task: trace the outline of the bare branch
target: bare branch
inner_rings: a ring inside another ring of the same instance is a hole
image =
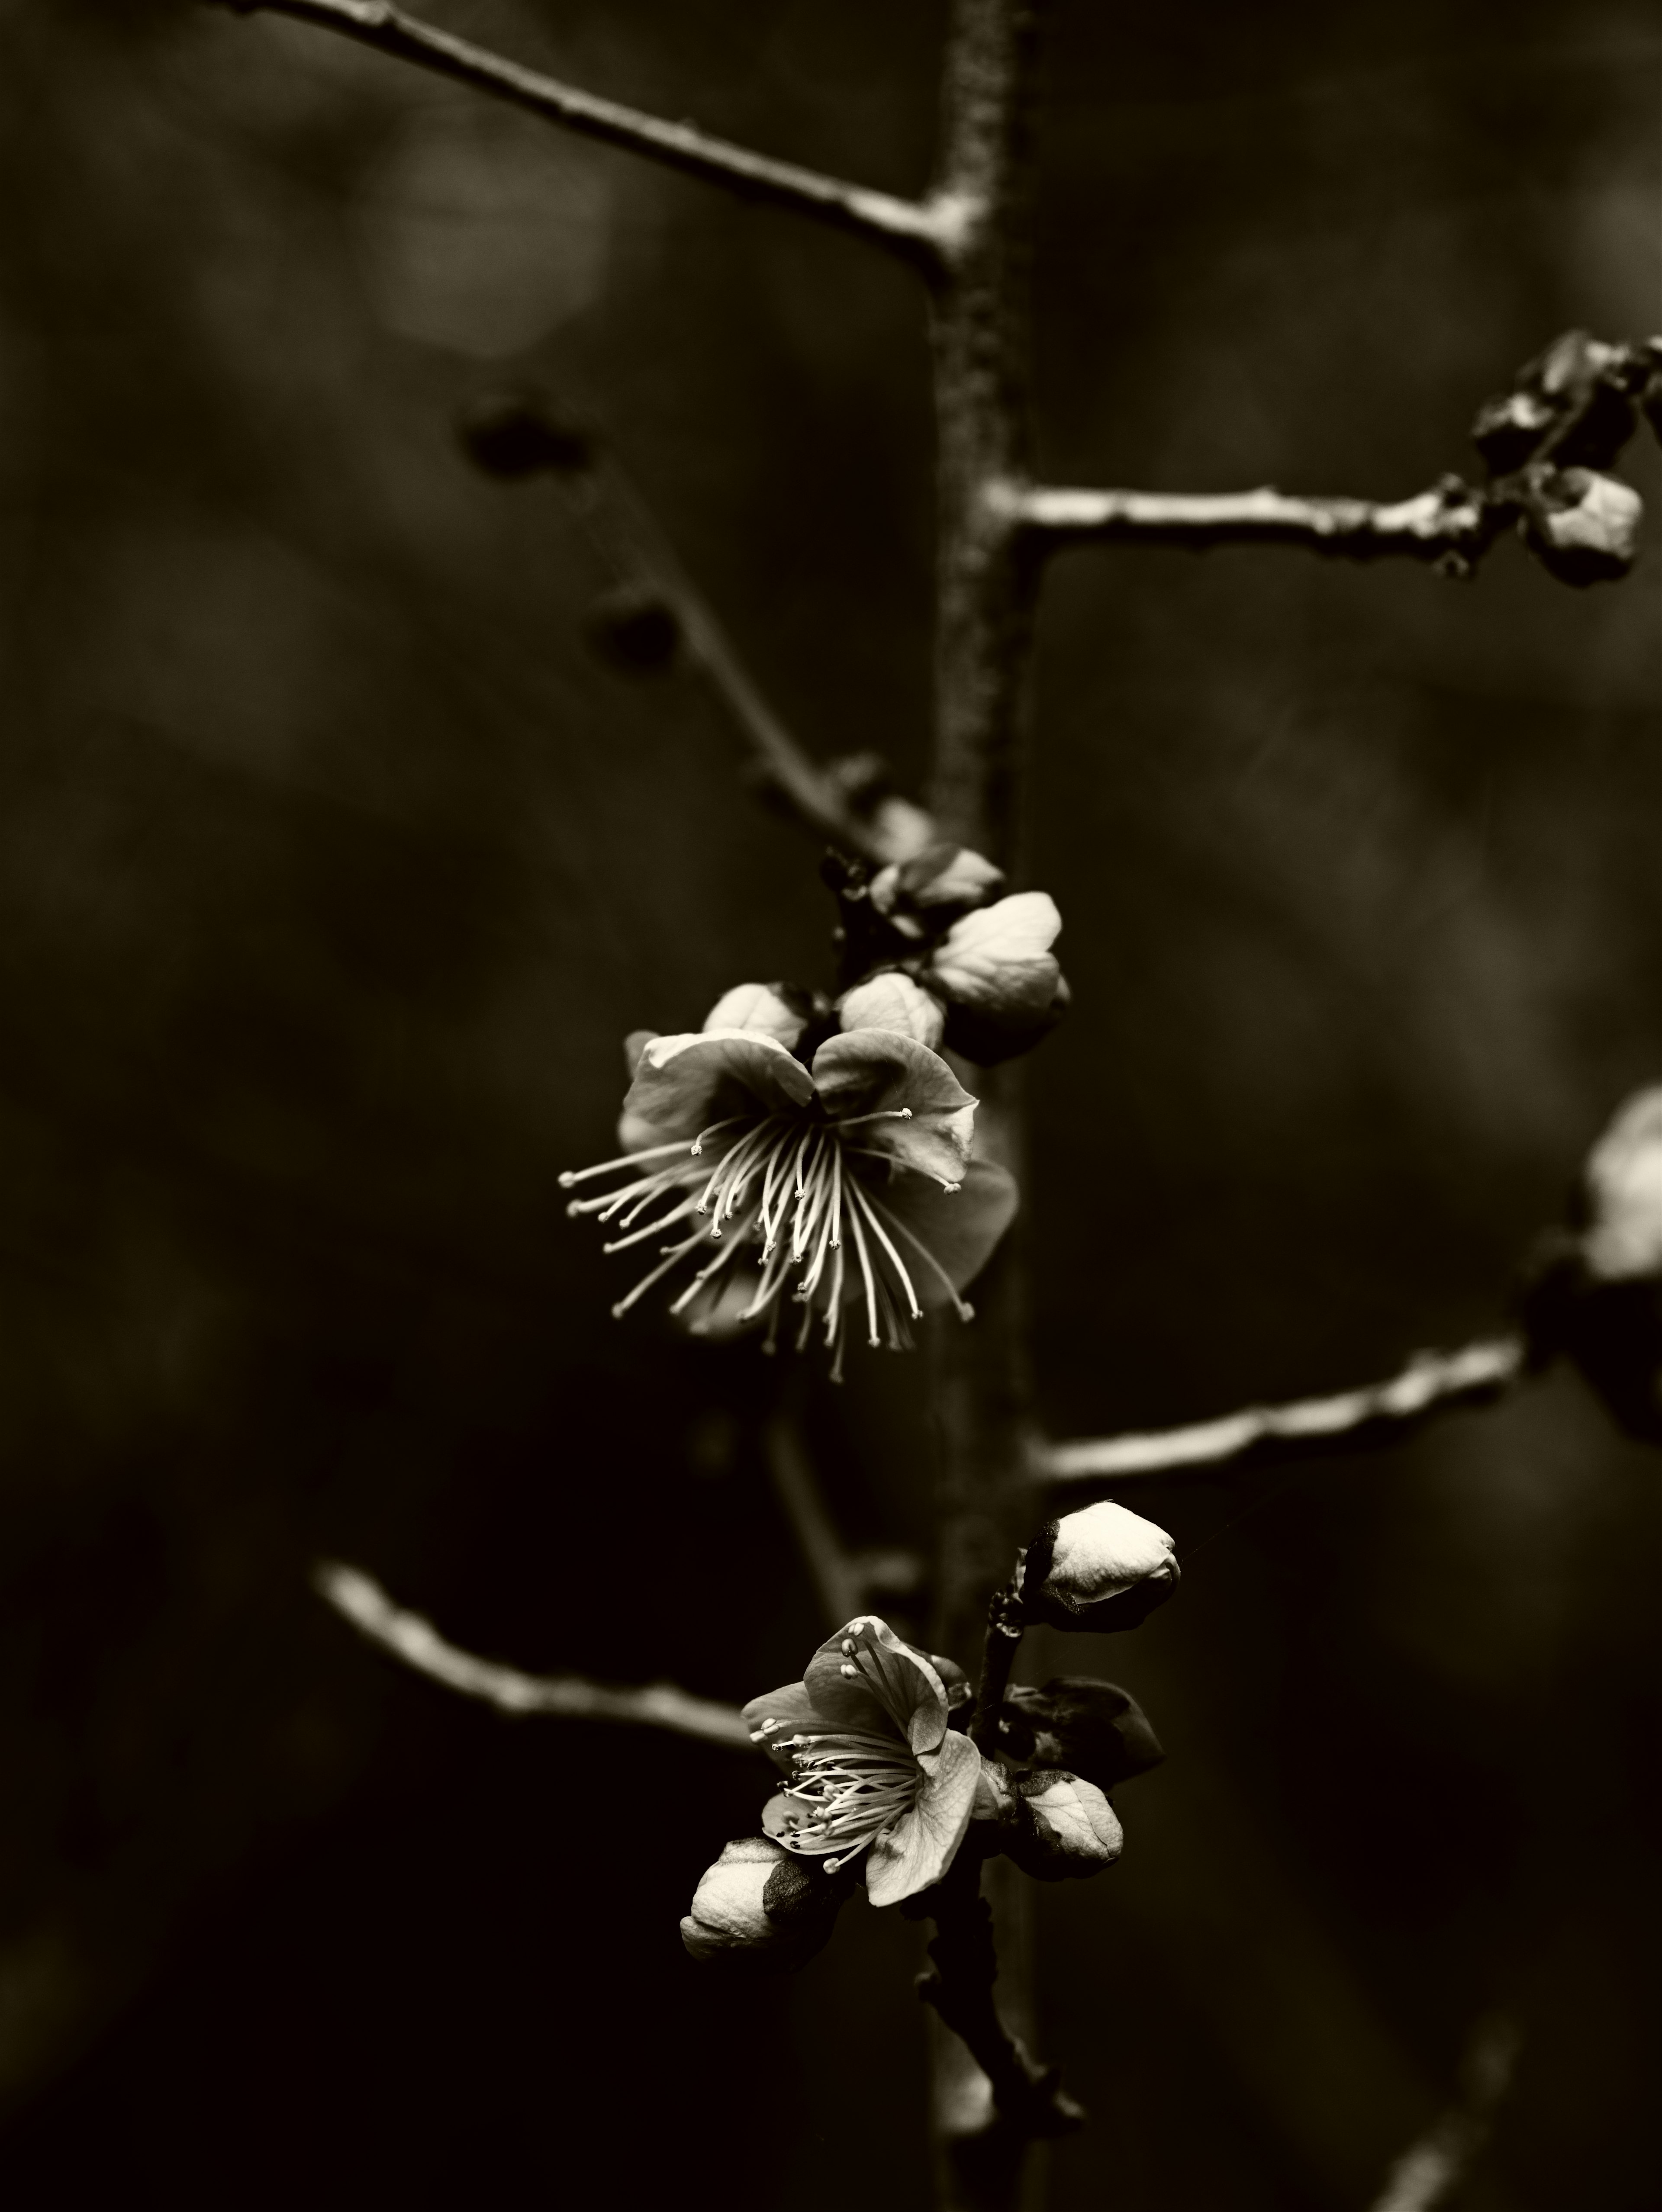
[[[606,1686],[576,1675],[533,1676],[462,1651],[444,1640],[423,1617],[398,1607],[377,1583],[362,1572],[337,1562],[320,1562],[313,1572],[313,1586],[320,1595],[371,1642],[421,1674],[511,1714],[533,1714],[660,1728],[734,1749],[752,1750],[749,1730],[738,1709],[699,1698],[665,1682],[630,1688]]]
[[[1515,2021],[1503,2014],[1480,2021],[1470,2040],[1464,2059],[1462,2097],[1395,2161],[1371,2212],[1430,2212],[1447,2201],[1464,2181],[1489,2136],[1493,2115],[1509,2087],[1520,2039]]]
[[[557,125],[628,150],[729,190],[746,200],[783,207],[884,247],[932,271],[953,248],[963,217],[949,201],[915,202],[767,157],[680,122],[666,120],[561,82],[406,14],[387,0],[217,0],[238,13],[278,13],[338,34],[508,100]]]
[[[1050,1484],[1158,1477],[1201,1467],[1279,1462],[1396,1441],[1428,1417],[1452,1407],[1491,1403],[1523,1377],[1526,1351],[1520,1337],[1508,1336],[1474,1343],[1453,1352],[1419,1352],[1399,1374],[1386,1381],[1331,1396],[1245,1409],[1212,1421],[1164,1431],[1040,1445],[1032,1462],[1035,1479]]]
[[[1202,550],[1230,544],[1276,544],[1300,546],[1327,556],[1365,561],[1393,556],[1446,564],[1463,573],[1479,559],[1516,512],[1514,505],[1451,477],[1408,501],[1386,504],[1346,497],[1295,497],[1267,487],[1235,494],[1164,494],[1116,489],[1081,489],[1005,484],[993,493],[994,501],[1027,535],[1054,549],[1094,543],[1129,542]]]

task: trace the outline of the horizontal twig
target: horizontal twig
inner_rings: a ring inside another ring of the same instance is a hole
[[[1468,567],[1480,557],[1514,512],[1509,501],[1496,501],[1457,477],[1446,477],[1437,486],[1403,501],[1383,503],[1348,497],[1297,497],[1268,487],[1233,494],[1162,494],[1133,490],[1005,487],[994,496],[1008,519],[1040,541],[1059,547],[1093,543],[1130,542],[1201,550],[1231,544],[1282,544],[1360,561],[1394,556]]]
[[[511,1714],[533,1714],[658,1728],[732,1748],[752,1750],[749,1730],[737,1708],[697,1697],[666,1682],[628,1688],[606,1686],[576,1675],[533,1676],[460,1650],[445,1641],[423,1616],[398,1607],[372,1577],[340,1563],[321,1562],[311,1578],[317,1592],[370,1641],[419,1673]]]
[[[1040,1444],[1032,1461],[1036,1480],[1050,1484],[1157,1477],[1199,1467],[1277,1462],[1396,1441],[1426,1418],[1450,1408],[1491,1402],[1520,1379],[1525,1366],[1523,1340],[1510,1335],[1476,1342],[1452,1352],[1419,1352],[1400,1373],[1386,1381],[1326,1397],[1244,1409],[1214,1420],[1169,1430]]]
[[[277,13],[335,33],[512,102],[544,119],[726,188],[749,200],[785,207],[934,269],[953,249],[968,213],[947,196],[919,202],[862,186],[788,162],[776,161],[679,121],[667,120],[569,86],[406,14],[387,0],[216,0],[236,13]]]

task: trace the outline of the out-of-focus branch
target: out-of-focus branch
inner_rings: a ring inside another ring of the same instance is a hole
[[[557,477],[615,580],[616,590],[591,613],[590,633],[612,659],[636,671],[659,671],[682,659],[702,676],[736,727],[748,750],[756,781],[817,837],[877,865],[907,857],[934,840],[934,824],[922,811],[892,793],[883,762],[873,754],[842,757],[821,766],[805,751],[767,701],[708,601],[685,568],[660,522],[624,468],[597,438],[560,420],[539,395],[511,392],[488,396],[470,410],[460,427],[463,442],[479,467],[496,477],[512,479],[545,474]]]
[[[1178,1475],[1196,1468],[1273,1463],[1394,1442],[1428,1417],[1449,1409],[1491,1403],[1519,1382],[1526,1370],[1525,1346],[1520,1337],[1510,1335],[1476,1342],[1452,1352],[1419,1352],[1400,1373],[1386,1381],[1327,1397],[1248,1408],[1208,1422],[1164,1431],[1040,1444],[1031,1459],[1034,1479],[1047,1485]]]
[[[399,1607],[372,1577],[340,1563],[322,1562],[314,1570],[313,1584],[317,1592],[372,1643],[421,1674],[511,1714],[535,1714],[663,1729],[727,1747],[751,1751],[750,1732],[737,1708],[699,1698],[665,1682],[630,1688],[607,1686],[575,1675],[533,1676],[462,1651],[444,1640],[423,1617]]]
[[[1164,494],[1132,490],[1004,486],[995,495],[1026,535],[1052,548],[1099,543],[1126,542],[1200,550],[1232,544],[1288,544],[1332,556],[1364,561],[1394,556],[1457,566],[1462,573],[1476,562],[1517,512],[1513,504],[1450,476],[1433,488],[1405,501],[1388,504],[1342,496],[1298,497],[1267,487],[1229,494]]]
[[[502,98],[565,129],[625,149],[731,191],[742,198],[802,213],[932,270],[953,249],[962,214],[948,201],[916,202],[770,158],[677,121],[667,120],[567,85],[406,14],[387,0],[215,0],[237,13],[267,12],[291,16]]]
[[[866,1592],[855,1558],[842,1546],[795,1421],[782,1412],[767,1422],[763,1446],[772,1485],[788,1518],[814,1586],[829,1626],[846,1623],[863,1610]]]
[[[1516,2023],[1507,2015],[1496,2014],[1480,2021],[1473,2032],[1464,2059],[1462,2097],[1396,2160],[1370,2212],[1430,2212],[1447,2201],[1465,2179],[1488,2138],[1494,2114],[1510,2086],[1520,2039]]]

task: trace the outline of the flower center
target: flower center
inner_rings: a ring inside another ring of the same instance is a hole
[[[922,1316],[913,1275],[933,1273],[965,1320],[972,1315],[940,1262],[873,1187],[873,1162],[894,1173],[891,1156],[855,1140],[874,1121],[911,1118],[905,1108],[831,1121],[813,1105],[801,1113],[735,1116],[713,1125],[693,1139],[660,1146],[559,1176],[562,1188],[628,1170],[636,1171],[618,1189],[569,1202],[568,1214],[616,1222],[624,1233],[602,1248],[608,1254],[649,1242],[674,1228],[679,1241],[659,1244],[659,1261],[612,1310],[620,1317],[659,1281],[703,1253],[706,1255],[670,1305],[673,1314],[692,1311],[691,1328],[707,1328],[720,1307],[738,1324],[769,1316],[766,1350],[776,1349],[782,1308],[788,1300],[803,1307],[795,1348],[805,1349],[816,1321],[823,1324],[825,1346],[835,1350],[833,1380],[842,1377],[844,1304],[863,1300],[869,1344],[902,1350],[912,1343],[909,1323]],[[732,1266],[744,1254],[760,1272],[753,1286]],[[713,1169],[698,1164],[710,1139],[721,1139]]]
[[[795,1853],[824,1856],[826,1873],[835,1872],[912,1807],[922,1784],[923,1772],[913,1755],[881,1737],[852,1733],[825,1735],[805,1734],[782,1740],[777,1748],[790,1752],[794,1764],[787,1788],[793,1802],[776,1840]]]

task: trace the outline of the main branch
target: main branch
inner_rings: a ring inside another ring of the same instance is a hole
[[[423,1616],[398,1607],[372,1577],[339,1563],[323,1562],[314,1571],[314,1588],[367,1638],[404,1663],[451,1688],[512,1714],[535,1714],[662,1729],[728,1747],[752,1751],[750,1732],[738,1709],[697,1697],[665,1682],[629,1688],[610,1687],[575,1675],[533,1676],[462,1651],[446,1642]]]
[[[1480,1340],[1451,1353],[1422,1352],[1391,1379],[1330,1396],[1245,1409],[1211,1421],[1163,1431],[1041,1444],[1030,1457],[1033,1477],[1042,1483],[1059,1485],[1182,1474],[1194,1469],[1276,1463],[1397,1441],[1430,1416],[1452,1408],[1491,1403],[1519,1381],[1525,1370],[1525,1347],[1520,1337]]]
[[[956,212],[950,205],[916,202],[767,157],[678,121],[669,121],[569,86],[406,14],[387,0],[216,0],[238,13],[274,12],[321,27],[510,101],[549,122],[721,186],[752,202],[783,206],[933,269],[951,249],[956,235]]]

